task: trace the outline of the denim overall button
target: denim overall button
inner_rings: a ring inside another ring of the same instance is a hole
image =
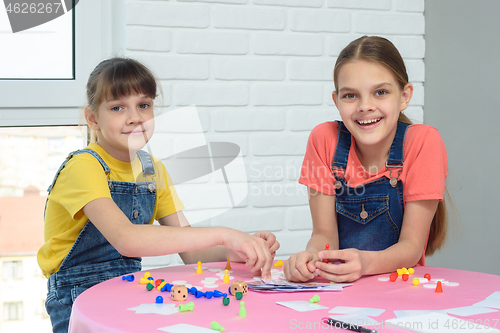
[[[138,190],[137,185],[134,190],[134,194],[137,194],[138,192]]]
[[[149,183],[148,185],[148,189],[150,192],[154,192],[155,188],[155,185],[153,183]]]
[[[395,178],[391,178],[389,182],[392,187],[396,187],[398,180]]]
[[[341,181],[339,181],[337,180],[334,184],[334,185],[336,189],[340,189],[342,186],[342,185]]]
[[[109,189],[112,190],[113,190],[113,185],[110,181],[108,184]]]
[[[134,211],[133,214],[133,218],[136,219],[138,217],[139,213],[138,211]]]

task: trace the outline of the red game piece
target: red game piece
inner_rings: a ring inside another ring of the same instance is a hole
[[[402,277],[403,281],[407,281],[409,277],[409,274],[403,274]]]
[[[398,277],[398,273],[396,272],[392,272],[390,275],[390,281],[395,282]]]
[[[431,275],[427,273],[424,275],[424,278],[428,279],[429,282],[431,279]]]
[[[325,250],[329,250],[329,244],[326,244],[325,246]],[[322,260],[324,263],[328,263],[328,259],[324,259]]]
[[[156,288],[157,287],[162,283],[162,280],[158,279],[157,279],[154,284]]]
[[[444,292],[443,291],[441,281],[438,281],[437,284],[435,292],[440,293]]]

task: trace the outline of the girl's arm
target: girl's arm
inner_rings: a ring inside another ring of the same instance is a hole
[[[322,251],[318,254],[320,258],[324,258],[332,260],[339,260],[344,263],[338,265],[316,262],[316,267],[321,276],[336,282],[348,282],[356,280],[363,275],[369,275],[390,272],[402,267],[412,267],[417,263],[423,253],[432,220],[437,209],[439,200],[425,200],[425,201],[406,202],[401,233],[398,243],[382,251],[361,251],[354,249],[350,249],[330,251]]]
[[[178,225],[174,226],[152,225],[133,225],[111,198],[99,198],[90,202],[83,207],[83,212],[117,251],[122,255],[131,257],[154,256],[170,254],[203,249],[219,245],[224,246],[232,250],[239,256],[245,259],[246,264],[254,274],[259,273],[261,268],[263,277],[270,277],[270,270],[272,266],[272,256],[267,242],[264,238],[252,236],[234,229],[222,227],[194,228],[184,228],[180,226],[180,219]]]
[[[306,250],[292,255],[286,262],[284,268],[285,275],[288,280],[304,282],[311,279],[316,275],[312,274],[316,271],[315,262],[321,260],[318,256],[319,251],[325,250],[325,245],[329,243],[331,249],[338,249],[339,244],[338,237],[337,221],[335,207],[335,196],[324,194],[308,187],[309,204],[313,223],[313,232],[311,238],[306,246]]]

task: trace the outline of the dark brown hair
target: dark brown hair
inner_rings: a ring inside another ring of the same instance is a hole
[[[338,75],[342,66],[349,61],[354,60],[362,60],[375,62],[383,65],[393,74],[401,89],[403,89],[409,81],[404,61],[396,47],[388,40],[384,38],[376,36],[363,36],[353,41],[344,48],[340,53],[335,64],[333,77],[334,81],[335,90],[338,91]],[[438,207],[431,224],[425,254],[429,256],[442,247],[446,239],[448,219],[445,201],[443,196],[443,200],[439,202]],[[412,124],[408,117],[401,112],[398,121],[403,123]],[[448,192],[445,187],[445,196],[448,196]]]

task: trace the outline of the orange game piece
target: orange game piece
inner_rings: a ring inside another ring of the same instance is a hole
[[[230,281],[228,273],[228,271],[226,268],[223,279],[223,283],[229,283]]]
[[[440,293],[444,292],[443,291],[441,281],[438,281],[437,284],[435,292]]]
[[[230,262],[230,258],[228,256],[227,261],[227,263],[225,268],[226,270],[230,270],[231,268]]]

